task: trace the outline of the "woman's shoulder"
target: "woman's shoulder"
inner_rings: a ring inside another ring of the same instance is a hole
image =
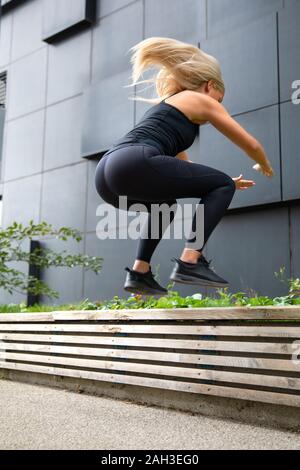
[[[177,93],[165,100],[166,103],[175,106],[187,116],[188,116],[190,120],[196,124],[201,125],[206,121],[199,120],[199,108],[207,103],[206,96],[201,93],[191,90],[184,90]]]

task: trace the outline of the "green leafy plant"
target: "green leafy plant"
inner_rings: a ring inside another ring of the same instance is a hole
[[[44,237],[50,237],[65,241],[71,238],[78,242],[82,240],[81,234],[78,230],[67,227],[63,227],[55,229],[49,224],[44,221],[36,225],[31,219],[28,226],[16,222],[4,229],[0,229],[0,287],[12,294],[13,292],[28,293],[35,295],[44,294],[45,296],[59,298],[58,292],[51,288],[43,281],[32,275],[27,275],[18,269],[8,266],[13,262],[23,262],[34,265],[39,269],[43,268],[56,267],[65,267],[72,268],[76,266],[83,266],[84,269],[91,270],[96,273],[100,272],[101,266],[102,258],[79,254],[71,254],[64,250],[58,253],[51,249],[39,246],[35,248],[30,252],[23,247],[25,241],[37,239],[40,240]]]
[[[4,313],[25,312],[35,312],[59,310],[95,310],[99,311],[104,310],[135,309],[146,309],[165,308],[169,309],[184,308],[224,307],[237,306],[261,306],[274,305],[278,306],[293,305],[300,305],[300,300],[299,279],[288,279],[284,278],[285,268],[280,268],[280,273],[275,273],[276,277],[280,277],[283,282],[288,283],[289,287],[289,293],[285,296],[271,298],[267,296],[259,295],[252,289],[247,289],[247,292],[240,291],[235,293],[228,292],[228,287],[216,289],[217,297],[206,296],[200,293],[196,293],[189,296],[182,297],[177,291],[173,290],[174,282],[168,283],[168,294],[160,297],[136,295],[132,294],[127,298],[121,298],[117,295],[108,300],[104,300],[90,301],[88,298],[76,304],[66,304],[53,306],[37,304],[29,308],[24,304],[18,304],[0,305],[0,312]]]

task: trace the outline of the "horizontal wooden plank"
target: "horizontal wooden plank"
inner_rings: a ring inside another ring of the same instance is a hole
[[[155,378],[114,374],[103,372],[88,371],[47,366],[26,364],[0,362],[0,368],[14,370],[45,374],[58,375],[58,376],[109,382],[138,386],[185,392],[223,397],[268,403],[297,407],[300,407],[300,396],[286,393],[280,393],[237,388],[214,385],[191,383],[186,382]]]
[[[170,309],[125,309],[112,311],[112,310],[91,311],[55,312],[53,314],[55,320],[113,320],[177,320],[213,320],[254,319],[291,319],[300,320],[300,306],[276,307],[278,306],[256,306],[254,307],[214,307]]]
[[[225,356],[198,354],[196,360],[197,360],[196,364],[207,366],[207,365],[231,368],[252,369],[262,369],[271,371],[288,372],[293,372],[300,373],[300,365],[295,362],[290,360],[274,359],[265,359],[249,357],[245,357]],[[51,362],[63,364],[69,364],[70,359],[66,357],[49,356],[45,356],[37,354],[28,354],[0,351],[0,358],[9,359],[22,360],[26,362]],[[98,359],[92,359],[87,361],[85,367],[97,368]],[[80,357],[72,359],[75,366],[79,367],[82,360]]]
[[[292,343],[273,343],[234,341],[182,340],[158,339],[150,338],[138,339],[125,337],[120,339],[120,345],[128,346],[127,339],[130,341],[130,346],[139,346],[143,345],[149,347],[161,347],[173,349],[187,349],[219,352],[218,351],[230,352],[266,354],[277,354],[290,356],[296,351]],[[16,334],[6,333],[8,334],[0,334],[0,341],[19,341],[19,343],[6,343],[8,349],[16,349],[23,348],[23,350],[38,350],[44,346],[32,344],[22,343],[22,341],[35,342],[60,342],[65,342],[92,345],[101,345],[101,337],[83,336],[63,336],[59,335],[49,336],[48,335]],[[90,350],[96,352],[99,350],[94,348]],[[70,346],[61,346],[65,348]],[[89,348],[82,348],[83,350]]]
[[[45,312],[37,313],[39,312],[35,313],[14,313],[12,314],[0,313],[0,323],[6,323],[11,322],[15,323],[22,322],[53,322],[55,321],[53,316],[51,312]]]
[[[171,309],[135,309],[105,310],[91,311],[87,310],[42,312],[23,314],[0,314],[0,322],[27,322],[36,321],[40,322],[67,321],[107,321],[105,320],[114,321],[157,320],[167,321],[180,320],[237,320],[300,320],[300,306],[281,306],[225,307],[183,308]]]
[[[99,366],[99,367],[126,371],[138,371],[144,373],[153,373],[183,377],[199,378],[209,380],[240,383],[239,384],[253,385],[300,390],[300,378],[273,376],[259,374],[240,372],[197,369],[196,375],[193,369],[188,369],[181,367],[159,366],[159,370],[157,373],[155,364],[152,368],[150,364],[138,364],[114,362],[109,361],[102,361],[106,367]],[[58,354],[84,356],[97,356],[109,358],[114,358],[138,360],[175,362],[179,364],[189,363],[193,362],[198,364],[197,358],[192,355],[171,353],[155,353],[147,351],[118,350],[104,350],[96,348],[84,348],[48,345],[31,345],[14,343],[9,346],[9,350],[29,352],[27,351],[54,354]],[[75,358],[74,363],[80,367],[80,363]],[[64,357],[62,357],[60,364],[64,363]],[[123,367],[120,369],[120,363]],[[3,357],[7,357],[4,353]]]
[[[147,324],[141,325],[137,325],[117,324],[113,325],[85,324],[29,324],[0,324],[0,332],[11,331],[16,332],[20,331],[45,332],[103,333],[108,333],[115,334],[119,333],[134,334],[166,334],[178,335],[227,336],[262,337],[287,338],[300,338],[300,327],[288,326],[230,326],[198,325],[199,324],[184,326],[186,325],[166,325],[164,326]]]
[[[96,337],[90,336],[52,335],[38,335],[12,334],[8,333],[6,334],[0,334],[0,341],[5,341],[5,340],[22,342],[25,341],[29,341],[73,344],[79,344],[89,345],[126,347],[141,348],[145,347],[150,348],[163,348],[176,349],[179,353],[180,350],[203,351],[207,351],[207,346],[204,341],[188,340],[180,340],[174,339],[170,340],[166,339],[140,338],[124,337],[108,337],[100,336]]]

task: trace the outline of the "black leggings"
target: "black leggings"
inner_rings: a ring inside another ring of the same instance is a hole
[[[146,206],[147,218],[141,230],[136,255],[136,259],[145,261],[149,263],[153,253],[167,228],[165,219],[160,219],[159,233],[155,234],[155,238],[151,238],[151,204],[166,203],[171,206],[177,203],[176,198],[201,198],[201,202],[204,206],[204,243],[198,251],[202,250],[212,232],[223,216],[230,204],[236,189],[235,184],[231,177],[221,171],[201,164],[184,161],[171,156],[161,155],[154,146],[140,144],[131,144],[114,150],[104,155],[97,165],[95,176],[95,183],[97,191],[103,200],[119,209],[119,195],[127,196],[128,206],[124,209],[129,210],[131,204],[141,203]],[[167,226],[174,220],[175,213],[171,211]],[[196,214],[193,215],[192,230],[196,230]],[[185,245],[190,247],[187,240]]]

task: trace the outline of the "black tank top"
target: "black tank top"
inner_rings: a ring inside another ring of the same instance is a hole
[[[181,111],[175,107],[163,101],[153,106],[147,110],[139,121],[132,130],[116,141],[106,154],[118,148],[127,145],[139,143],[151,145],[157,148],[159,154],[174,156],[190,147],[193,143],[198,133],[199,125],[194,123]]]

